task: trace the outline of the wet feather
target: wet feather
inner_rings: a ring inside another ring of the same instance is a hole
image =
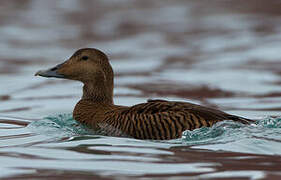
[[[47,77],[51,77],[62,78],[81,81],[84,85],[82,99],[76,104],[73,115],[76,120],[88,125],[98,132],[110,136],[125,136],[140,139],[147,139],[164,140],[180,138],[184,130],[193,130],[205,126],[211,126],[219,121],[228,120],[244,123],[250,123],[252,120],[228,114],[218,110],[206,107],[185,102],[170,101],[162,100],[149,100],[145,103],[138,104],[130,107],[115,105],[113,102],[113,71],[106,55],[99,50],[91,48],[87,48],[79,50],[66,61],[53,68],[43,71],[38,71],[36,75]]]

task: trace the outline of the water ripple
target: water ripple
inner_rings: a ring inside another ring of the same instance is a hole
[[[225,121],[217,123],[211,127],[204,127],[190,131],[188,130],[184,132],[181,139],[162,141],[152,141],[136,140],[129,138],[123,138],[107,137],[97,134],[86,126],[74,120],[71,114],[61,114],[59,115],[46,117],[41,120],[35,121],[26,126],[33,132],[49,136],[60,139],[64,137],[68,137],[68,141],[78,141],[78,143],[89,141],[92,142],[94,141],[99,142],[101,138],[105,145],[106,143],[105,139],[110,139],[109,142],[115,139],[125,142],[129,145],[136,144],[147,144],[148,142],[158,144],[156,145],[162,144],[170,146],[177,146],[182,145],[214,149],[214,148],[243,152],[254,152],[264,154],[281,154],[277,149],[281,146],[281,136],[280,132],[281,124],[281,117],[274,118],[270,117],[264,119],[258,120],[254,123],[250,125],[247,125],[231,121]],[[229,146],[235,145],[237,143],[237,148],[241,146],[241,149],[229,149]],[[99,146],[98,149],[102,148],[106,152],[107,147]],[[117,149],[122,151],[125,148],[118,147]],[[110,147],[108,148],[114,151],[114,148]],[[131,151],[129,147],[128,152]]]

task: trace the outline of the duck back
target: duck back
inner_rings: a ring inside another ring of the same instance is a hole
[[[166,140],[171,139],[180,138],[184,130],[193,130],[204,126],[209,127],[217,122],[225,120],[231,120],[243,123],[249,123],[251,120],[228,114],[221,111],[185,102],[168,101],[160,100],[150,100],[146,103],[139,104],[131,107],[110,105],[99,105],[95,107],[89,102],[87,103],[84,102],[83,112],[89,112],[83,116],[85,120],[81,121],[81,117],[76,119],[91,126],[101,134],[113,136],[126,136],[141,139]],[[92,109],[95,108],[95,111]]]

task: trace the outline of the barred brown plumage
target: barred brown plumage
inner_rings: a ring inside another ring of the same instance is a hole
[[[228,114],[221,111],[185,102],[158,100],[149,100],[145,103],[138,104],[130,107],[124,106],[118,106],[113,103],[113,71],[106,55],[102,52],[96,49],[87,48],[78,50],[70,59],[54,68],[44,71],[39,71],[35,74],[45,77],[53,77],[77,80],[84,83],[82,99],[76,104],[73,115],[76,120],[86,124],[95,130],[105,135],[116,136],[126,136],[141,139],[149,139],[162,140],[180,138],[184,130],[193,130],[205,126],[209,127],[217,122],[225,120],[231,120],[243,123],[249,123],[254,121],[248,119]],[[79,60],[85,55],[89,58],[83,61]]]

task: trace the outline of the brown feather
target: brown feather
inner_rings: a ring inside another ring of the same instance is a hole
[[[77,103],[73,112],[74,119],[91,127],[95,130],[106,135],[115,136],[127,136],[139,139],[149,139],[162,140],[180,138],[184,130],[193,130],[205,126],[211,126],[217,122],[225,120],[231,120],[243,123],[250,123],[252,120],[228,114],[221,111],[185,102],[181,102],[160,100],[149,100],[145,103],[138,104],[130,107],[114,105],[113,100],[113,71],[108,59],[104,53],[96,49],[87,48],[78,50],[70,59],[54,68],[44,71],[39,71],[35,74],[46,77],[56,77],[80,81],[84,83],[82,99]],[[86,56],[88,58],[82,58]]]
[[[105,135],[118,136],[123,135],[139,139],[151,139],[162,140],[180,138],[183,131],[187,130],[191,130],[205,126],[211,126],[219,121],[227,120],[231,120],[243,123],[247,123],[251,121],[249,120],[228,114],[221,111],[193,104],[190,103],[160,100],[150,101],[130,107],[101,104],[97,105],[98,104],[93,105],[92,102],[81,100],[76,106],[74,112],[75,119],[79,121],[87,124],[98,130],[102,130]]]

